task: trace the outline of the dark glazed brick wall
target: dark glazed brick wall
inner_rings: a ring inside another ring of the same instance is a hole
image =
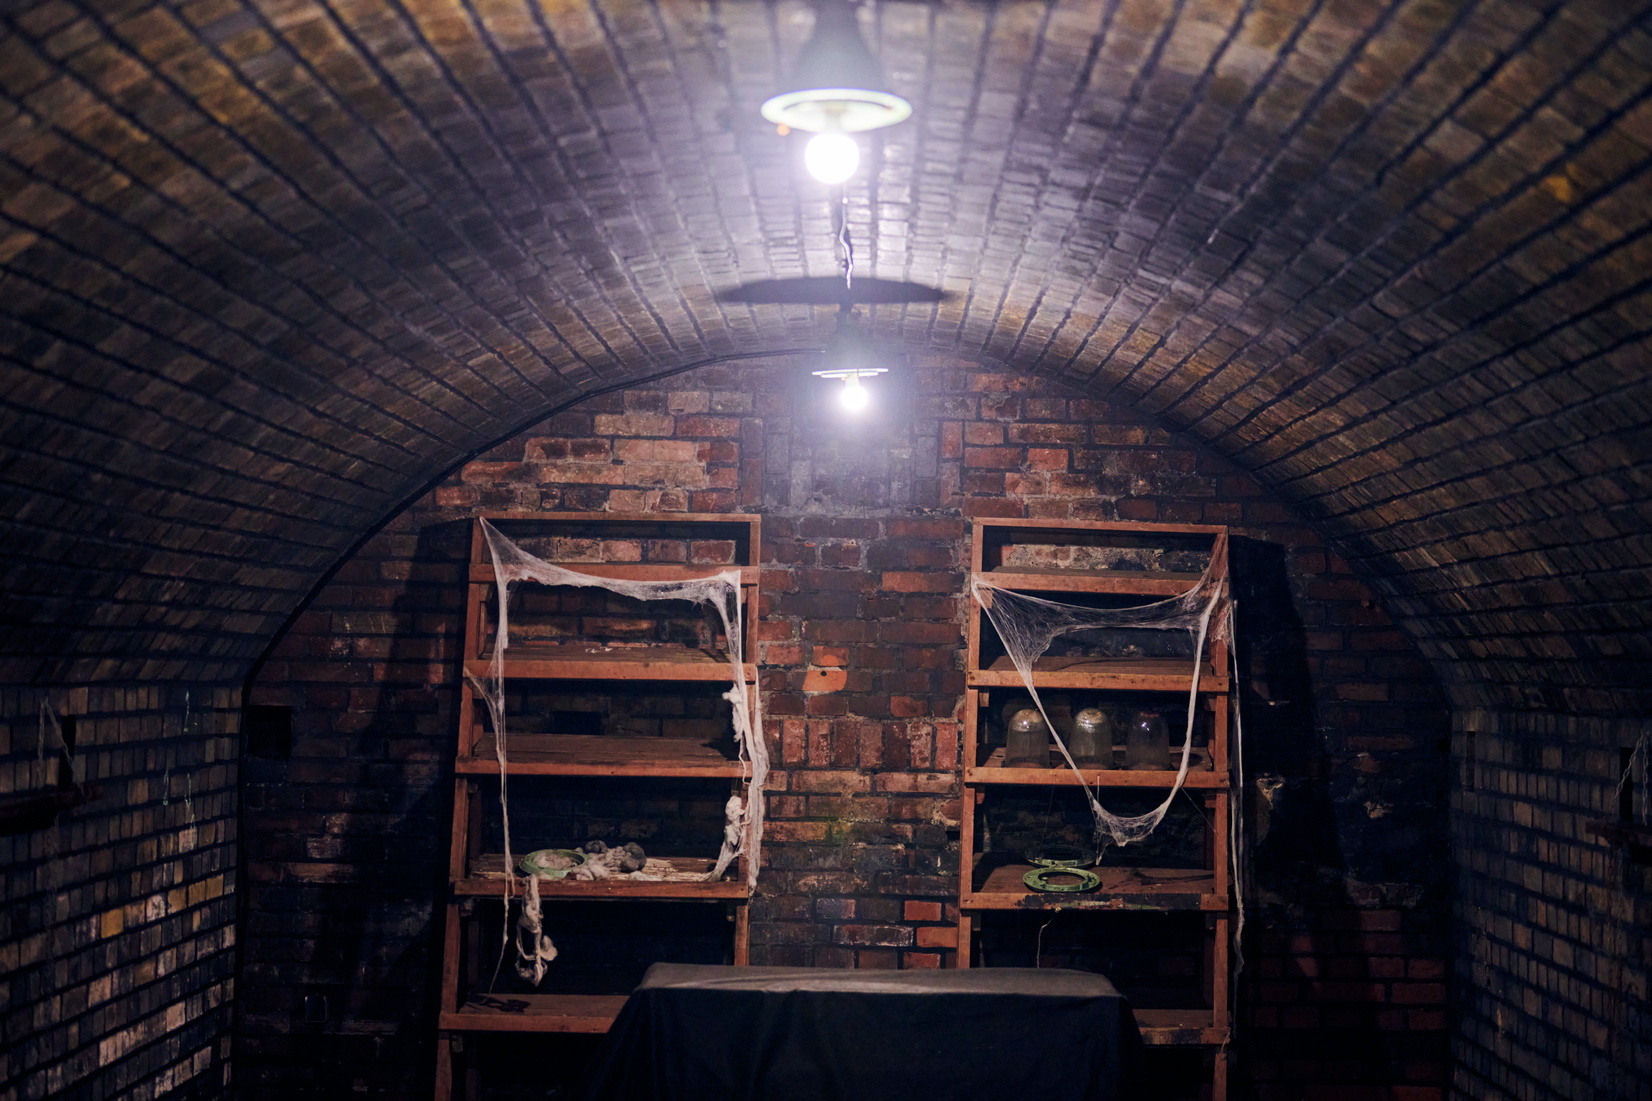
[[[1232,467],[1121,407],[995,367],[921,358],[860,426],[840,419],[831,390],[801,376],[807,365],[782,361],[715,367],[583,404],[493,449],[390,524],[340,572],[283,640],[255,686],[255,702],[295,709],[291,759],[247,762],[250,901],[241,1078],[253,1096],[319,1096],[345,1080],[366,1094],[403,1095],[423,1088],[433,1030],[436,902],[444,870],[461,591],[469,518],[476,510],[756,511],[763,515],[762,683],[773,761],[764,873],[752,915],[754,963],[925,968],[952,964],[964,577],[971,516],[1002,515],[1231,524],[1246,657],[1256,691],[1245,701],[1258,837],[1241,1054],[1261,1096],[1288,1101],[1363,1088],[1415,1101],[1439,1098],[1445,1079],[1445,710],[1431,675],[1364,586],[1309,528]],[[331,992],[339,1015],[327,1025],[294,1027],[305,992]]]
[[[1452,801],[1456,975],[1461,1006],[1454,1042],[1456,1092],[1473,1099],[1562,1098],[1595,1101],[1645,1101],[1652,1083],[1652,1022],[1648,994],[1652,971],[1652,845],[1648,844],[1647,740],[1652,727],[1645,719],[1614,720],[1535,713],[1463,712],[1454,717],[1454,765],[1459,774]],[[1642,827],[1638,837],[1607,838],[1592,823],[1624,824]],[[1626,779],[1625,756],[1633,762]]]
[[[11,797],[56,786],[63,763],[51,735],[40,753],[41,703],[74,718],[75,776],[102,793],[43,828],[0,836],[0,876],[0,1100],[221,1097],[230,1085],[230,1015],[234,980],[236,743],[240,693],[232,689],[191,689],[145,686],[48,691],[0,689],[0,795]]]

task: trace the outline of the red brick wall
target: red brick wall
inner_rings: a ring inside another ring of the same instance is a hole
[[[54,690],[13,688],[0,691],[0,795],[9,801],[56,787],[63,762],[52,734],[41,747],[41,703],[73,721],[74,776],[94,791],[91,800],[32,827],[0,835],[0,1099],[219,1096],[228,1085],[235,952],[235,751],[240,693],[233,689],[192,688],[147,686]]]
[[[830,388],[800,378],[804,365],[778,362],[706,368],[650,388],[598,397],[492,449],[391,523],[326,586],[257,680],[255,701],[296,709],[292,760],[247,763],[250,886],[243,1077],[268,1096],[317,1092],[346,1077],[368,1092],[403,1093],[428,1072],[437,889],[442,875],[465,524],[476,509],[758,511],[764,516],[762,685],[774,760],[764,872],[753,912],[753,962],[872,967],[949,965],[955,880],[963,592],[970,516],[997,515],[1222,523],[1234,527],[1243,656],[1254,676],[1246,711],[1258,838],[1241,1055],[1260,1096],[1285,1100],[1359,1088],[1374,1096],[1437,1098],[1443,1079],[1445,709],[1432,677],[1365,587],[1303,522],[1230,465],[1114,404],[989,368],[928,358],[858,426],[838,417]],[[304,990],[332,990],[343,1020],[285,1033]]]

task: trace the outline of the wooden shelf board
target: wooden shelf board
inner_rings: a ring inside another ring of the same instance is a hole
[[[1024,863],[989,863],[985,859],[975,870],[976,885],[961,901],[962,910],[1041,910],[1058,908],[1068,910],[1227,911],[1227,900],[1214,895],[1215,873],[1201,869],[1158,869],[1107,867],[1090,869],[1102,879],[1101,886],[1088,892],[1033,892],[1024,885],[1023,876],[1034,867]]]
[[[1214,1011],[1207,1009],[1134,1009],[1133,1013],[1144,1043],[1155,1046],[1190,1046],[1219,1045],[1229,1040],[1227,1030],[1215,1028]]]
[[[457,1010],[440,1013],[439,1028],[444,1030],[467,1031],[601,1033],[607,1031],[627,1001],[628,995],[610,995],[509,994],[480,996]]]
[[[979,576],[999,587],[1020,591],[1118,594],[1130,595],[1179,596],[1194,588],[1203,576],[1197,573],[1044,567],[1000,566],[983,572]]]
[[[733,744],[725,748],[695,739],[662,737],[622,737],[603,735],[577,735],[507,734],[506,746],[509,771],[512,775],[740,778],[749,767],[733,757]],[[457,773],[497,775],[498,767],[492,734],[484,735],[471,755],[458,757],[456,764]]]
[[[1191,663],[1181,659],[1147,658],[1103,658],[1083,656],[1041,657],[1033,666],[1033,683],[1039,688],[1163,691],[1187,692],[1191,684]],[[966,671],[967,687],[1025,687],[1020,674],[1007,656],[996,658],[988,667]],[[1202,666],[1199,685],[1201,693],[1226,693],[1229,687],[1228,680],[1207,663]]]
[[[1078,780],[1059,753],[1052,748],[1049,768],[1024,767],[1004,768],[1005,747],[994,747],[981,765],[965,768],[964,782],[970,784],[991,784],[1077,786]],[[1174,785],[1180,762],[1180,746],[1167,756],[1167,770],[1081,769],[1084,781],[1093,787],[1112,788],[1138,787],[1167,788]],[[1213,772],[1208,750],[1196,747],[1192,751],[1188,774],[1183,786],[1188,788],[1225,790],[1228,785],[1227,776]]]
[[[687,581],[708,579],[723,573],[732,571],[740,573],[742,586],[756,584],[760,574],[760,567],[732,565],[720,566],[703,564],[655,563],[554,562],[548,563],[573,572],[601,578],[646,581]],[[495,583],[495,574],[492,564],[471,564],[468,579],[474,583]]]
[[[1036,534],[1047,534],[1052,531],[1091,532],[1111,532],[1125,535],[1196,534],[1215,536],[1226,531],[1227,527],[1216,525],[1194,525],[1151,522],[1044,519],[1005,517],[977,517],[972,522],[982,529],[989,528],[1021,530]]]
[[[626,995],[505,994],[479,997],[456,1012],[442,1012],[439,1027],[443,1030],[605,1033],[628,1000]],[[1133,1013],[1144,1043],[1155,1046],[1188,1045],[1215,1045],[1227,1041],[1226,1031],[1214,1028],[1214,1013],[1210,1010],[1162,1009],[1135,1009]]]
[[[588,881],[539,877],[538,884],[541,897],[574,900],[632,899],[745,900],[747,896],[746,884],[742,878],[727,878],[713,882],[691,879],[671,879],[647,881],[614,878]],[[453,894],[463,896],[499,897],[504,879],[504,856],[499,853],[485,853],[472,860],[470,877],[453,882]],[[677,875],[703,875],[711,870],[713,861],[699,858],[666,858]]]
[[[517,644],[508,649],[503,668],[507,678],[549,679],[687,681],[730,682],[731,668],[728,656],[680,646],[660,645],[632,647],[603,647],[585,643],[563,644]],[[482,680],[491,675],[491,654],[466,660],[465,671]],[[743,677],[748,683],[756,681],[756,664],[746,663],[743,667]]]
[[[676,512],[590,512],[483,510],[471,514],[474,518],[498,521],[549,524],[567,524],[582,528],[609,528],[616,525],[637,524],[656,529],[689,526],[756,526],[761,520],[760,514]],[[665,538],[672,537],[649,534],[648,538]]]

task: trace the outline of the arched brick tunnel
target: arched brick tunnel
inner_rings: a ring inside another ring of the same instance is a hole
[[[1361,647],[1391,624],[1404,631],[1394,663],[1326,673],[1416,701],[1396,783],[1437,828],[1415,881],[1430,900],[1275,898],[1285,923],[1329,939],[1415,920],[1437,947],[1408,952],[1451,969],[1450,999],[1422,1018],[1365,962],[1356,976],[1291,971],[1362,950],[1294,950],[1282,924],[1271,1004],[1260,984],[1247,997],[1257,1039],[1248,1065],[1258,1096],[1640,1097],[1650,1052],[1644,759],[1637,752],[1652,704],[1652,5],[1564,2],[869,2],[859,12],[911,120],[866,141],[867,164],[844,192],[857,273],[941,287],[939,305],[877,306],[864,313],[876,341],[906,355],[907,418],[863,447],[863,472],[800,426],[797,352],[828,337],[834,312],[824,307],[735,304],[718,293],[757,280],[837,271],[831,192],[802,172],[798,137],[782,138],[757,112],[812,22],[805,4],[735,1],[29,3],[0,16],[0,771],[7,799],[29,800],[72,770],[101,793],[49,823],[14,825],[1,842],[6,1096],[297,1093],[275,991],[313,986],[322,941],[285,879],[237,829],[308,830],[331,810],[296,770],[278,775],[241,768],[243,688],[296,699],[301,741],[305,715],[362,710],[311,688],[347,668],[364,564],[412,564],[379,577],[392,604],[422,582],[423,524],[488,507],[615,507],[566,492],[555,462],[503,473],[536,439],[731,439],[732,491],[706,511],[763,511],[776,535],[833,508],[881,538],[902,518],[962,519],[990,504],[1031,515],[1230,516],[1237,532],[1321,564],[1291,568],[1306,621],[1346,597],[1365,617],[1333,626]],[[399,1018],[382,955],[430,951],[416,912],[431,894],[365,923],[353,950],[358,997],[302,1087],[412,1094],[424,1068],[367,1069],[386,1043],[417,1051],[421,992]],[[1401,1032],[1411,1025],[1439,1046],[1370,1057],[1355,1071],[1304,1049],[1327,1029]],[[1387,751],[1338,743],[1329,700],[1309,723],[1335,788],[1337,772]],[[315,826],[313,866],[356,867],[381,857],[338,855],[366,835]],[[850,483],[897,479],[878,456],[906,447],[917,487],[851,500]],[[331,884],[344,907],[369,912],[382,885],[341,872]],[[1383,1004],[1356,1022],[1328,979],[1352,977]],[[671,471],[640,474],[633,489],[673,490]],[[666,430],[624,422],[627,412],[677,418]],[[290,669],[302,639],[318,669]]]

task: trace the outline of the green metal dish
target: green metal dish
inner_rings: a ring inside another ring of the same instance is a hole
[[[569,872],[586,863],[587,855],[581,851],[566,849],[542,849],[526,854],[518,860],[518,868],[523,874],[553,880],[565,878]],[[544,866],[553,857],[562,857],[571,860],[572,864],[565,868],[555,868]]]
[[[1052,893],[1069,893],[1093,890],[1100,885],[1100,877],[1085,868],[1056,866],[1050,866],[1031,870],[1024,874],[1023,880],[1027,887],[1036,891]],[[1077,877],[1077,882],[1070,884],[1059,884],[1050,882],[1051,877],[1066,876]]]

